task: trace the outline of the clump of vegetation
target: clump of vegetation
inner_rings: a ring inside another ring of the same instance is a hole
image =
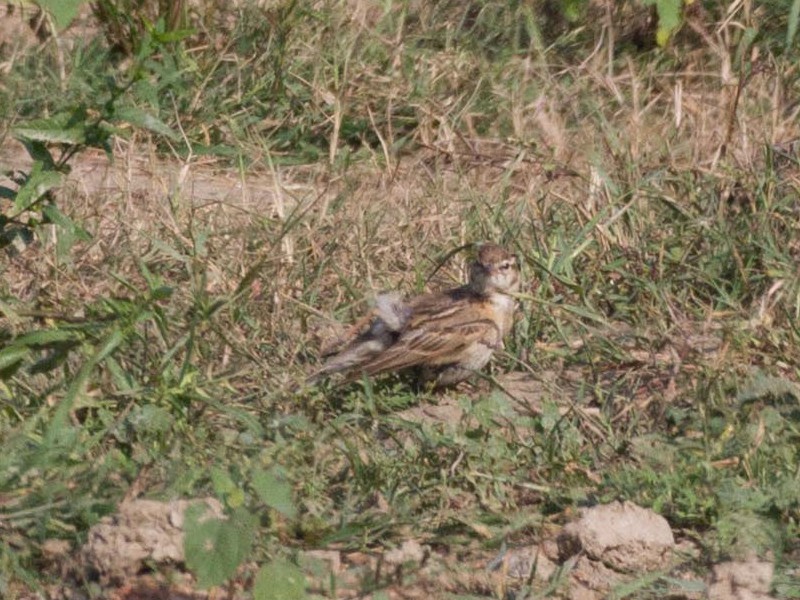
[[[800,597],[792,566],[800,552],[800,441],[797,429],[800,297],[798,215],[797,3],[625,2],[512,2],[376,3],[370,2],[170,3],[103,0],[90,7],[39,1],[51,35],[28,45],[1,45],[0,132],[4,177],[0,190],[0,593],[12,596],[62,578],[43,549],[55,538],[79,548],[91,527],[126,497],[217,497],[230,517],[226,522],[190,518],[187,563],[203,585],[255,581],[257,597],[268,597],[274,580],[285,595],[302,595],[300,550],[324,548],[371,553],[413,538],[435,548],[459,547],[475,558],[536,537],[580,504],[624,498],[658,511],[698,549],[682,567],[701,578],[715,560],[754,553],[776,560],[775,597]],[[461,277],[457,258],[437,267],[452,248],[473,240],[493,240],[519,252],[526,282],[518,322],[492,375],[472,388],[422,396],[391,377],[340,388],[296,389],[315,360],[318,346],[376,290],[442,287]],[[650,594],[663,593],[667,578],[647,583]],[[449,418],[432,418],[421,408],[431,404]]]

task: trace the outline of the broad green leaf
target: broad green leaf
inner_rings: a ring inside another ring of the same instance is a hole
[[[29,126],[14,128],[13,132],[16,137],[28,141],[35,141],[49,143],[55,143],[77,145],[85,143],[86,139],[86,134],[85,129],[82,125],[65,128],[59,125],[53,124],[53,128],[44,126],[36,127],[29,124]]]
[[[81,336],[78,332],[70,330],[56,329],[44,329],[25,334],[16,338],[13,342],[15,346],[46,346],[54,343],[79,340]]]
[[[243,490],[239,488],[236,488],[229,493],[225,498],[225,502],[228,507],[235,509],[242,507],[246,501],[246,497]]]
[[[135,107],[119,108],[116,112],[116,120],[125,122],[130,124],[153,132],[164,136],[174,141],[179,139],[178,134],[162,121],[153,115],[145,111]]]
[[[575,23],[580,20],[585,13],[586,8],[588,4],[588,0],[562,0],[561,5],[561,11],[565,18],[571,23]]]
[[[119,329],[115,329],[106,339],[103,345],[94,355],[91,360],[94,365],[95,365],[101,362],[108,356],[114,352],[124,340],[124,333]]]
[[[68,230],[73,236],[82,241],[88,241],[92,239],[91,235],[84,229],[78,225],[71,219],[65,215],[54,205],[47,205],[43,207],[42,211],[50,221],[62,228],[62,230]]]
[[[131,374],[125,370],[113,356],[106,358],[105,364],[111,374],[118,389],[124,392],[129,392],[134,388],[135,381]]]
[[[216,144],[218,145],[204,146],[197,146],[192,149],[195,150],[195,155],[200,156],[206,156],[206,155],[223,157],[236,158],[240,155],[239,150],[233,147],[222,144]]]
[[[3,370],[20,362],[30,352],[29,348],[22,346],[15,346],[17,345],[0,350],[0,370]]]
[[[22,139],[21,142],[25,147],[30,157],[36,162],[41,163],[45,170],[56,170],[56,164],[51,152],[50,152],[45,143],[37,141]]]
[[[42,438],[42,458],[46,463],[48,452],[55,450],[61,452],[65,448],[70,447],[76,438],[76,428],[70,424],[68,417],[73,408],[77,403],[77,399],[84,397],[86,386],[93,367],[92,361],[87,361],[82,366],[70,384],[64,396],[58,404],[51,419],[47,425]]]
[[[56,243],[56,253],[59,263],[64,263],[69,258],[69,254],[72,247],[76,240],[87,241],[93,237],[88,232],[63,213],[53,204],[48,204],[42,207],[42,212],[50,221],[58,226],[58,237]]]
[[[173,295],[175,288],[171,286],[160,286],[152,290],[151,295],[152,300],[164,300],[169,298]]]
[[[51,15],[57,28],[61,30],[67,27],[78,14],[80,5],[86,0],[35,0],[37,4]]]
[[[211,481],[216,495],[221,498],[229,494],[236,489],[236,485],[233,481],[228,472],[218,467],[213,467],[210,471]]]
[[[759,29],[752,27],[745,27],[742,35],[737,46],[734,58],[734,64],[741,64],[749,58],[752,46],[759,34]]]
[[[30,175],[25,183],[21,186],[17,192],[14,204],[16,211],[22,211],[27,209],[41,199],[46,193],[61,184],[62,179],[62,175],[57,172],[49,170],[43,170],[41,163],[36,162],[33,167]]]
[[[274,468],[268,471],[260,470],[254,470],[251,481],[252,485],[259,498],[266,504],[279,512],[285,516],[291,518],[296,515],[296,508],[292,498],[292,488],[290,484],[276,473]]]
[[[168,43],[173,43],[181,41],[189,37],[195,33],[194,29],[186,28],[188,29],[176,29],[171,31],[161,32],[154,32],[154,39],[163,44]]]
[[[188,508],[185,515],[185,525],[184,548],[187,566],[196,574],[200,588],[205,588],[222,584],[233,575],[243,560],[249,556],[253,542],[256,524],[255,518],[244,509],[237,510],[228,519],[221,519],[209,516],[207,507],[201,504],[195,504]]]
[[[513,417],[514,412],[507,395],[500,393],[495,393],[486,398],[480,399],[474,405],[473,414],[477,421],[485,427],[490,428],[500,419]]]
[[[287,561],[277,559],[263,566],[256,575],[253,588],[253,596],[255,600],[300,600],[306,598],[306,583],[304,574],[297,566]]]
[[[680,26],[682,18],[682,10],[683,0],[656,0],[658,19],[658,27],[656,37],[657,44],[662,47],[666,45],[673,32]]]
[[[231,508],[238,508],[244,504],[245,498],[244,492],[233,480],[227,471],[219,468],[213,468],[211,471],[212,484],[219,499],[224,499],[226,505]]]
[[[50,221],[58,226],[59,230],[59,234],[57,238],[56,252],[59,262],[64,262],[69,256],[70,251],[73,245],[76,240],[87,241],[91,239],[90,234],[61,212],[55,205],[48,204],[42,207],[42,212]]]
[[[798,28],[798,21],[800,18],[800,0],[794,0],[791,7],[790,6],[788,21],[786,42],[787,50],[793,42]]]

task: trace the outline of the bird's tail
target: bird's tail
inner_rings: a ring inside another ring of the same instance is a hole
[[[312,385],[333,374],[355,369],[366,364],[394,343],[410,319],[411,309],[397,292],[387,292],[376,297],[374,310],[370,316],[369,327],[364,331],[342,350],[329,358],[321,367],[306,378],[306,383]]]

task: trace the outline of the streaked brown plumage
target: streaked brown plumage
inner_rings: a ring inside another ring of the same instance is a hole
[[[380,295],[372,312],[356,324],[351,339],[341,346],[341,350],[329,357],[322,367],[308,378],[309,384],[339,372],[344,374],[344,381],[352,381],[366,375],[417,368],[422,382],[432,382],[435,387],[456,384],[485,366],[496,349],[502,348],[504,338],[512,327],[516,302],[511,295],[518,291],[520,283],[518,263],[515,256],[499,246],[487,243],[480,246],[476,259],[470,266],[469,283],[459,288],[415,297],[405,301],[393,293]]]

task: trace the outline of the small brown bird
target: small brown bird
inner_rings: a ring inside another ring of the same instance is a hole
[[[503,338],[511,331],[516,302],[512,296],[521,287],[517,257],[495,244],[485,243],[479,247],[476,259],[470,266],[468,284],[455,289],[418,296],[405,301],[396,293],[378,295],[373,311],[354,325],[350,339],[338,346],[341,350],[329,356],[320,369],[307,378],[307,383],[313,383],[336,373],[344,373],[344,382],[356,380],[365,375],[375,375],[383,372],[416,369],[421,383],[432,383],[434,387],[453,385],[467,378],[487,364],[494,351],[503,347]]]

